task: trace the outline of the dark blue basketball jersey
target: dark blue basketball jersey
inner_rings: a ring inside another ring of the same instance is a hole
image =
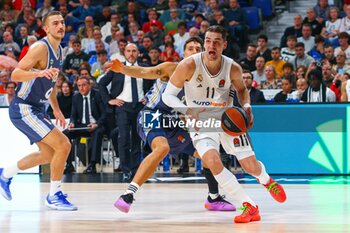
[[[26,82],[20,82],[16,90],[16,96],[21,99],[26,103],[34,106],[41,107],[48,103],[48,99],[53,90],[57,76],[51,80],[44,77],[38,77]],[[57,55],[49,42],[46,37],[36,43],[42,43],[46,45],[48,50],[48,58],[47,65],[45,69],[54,68],[61,69],[62,65],[62,49],[60,45],[59,48],[58,55]],[[37,70],[36,68],[32,70]]]

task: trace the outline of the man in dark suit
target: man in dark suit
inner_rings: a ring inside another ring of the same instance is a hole
[[[265,103],[266,101],[263,92],[258,89],[257,89],[252,86],[253,82],[253,74],[248,70],[243,70],[243,78],[245,85],[248,90],[249,91],[251,104],[260,103]],[[240,106],[236,94],[234,94],[234,106]]]
[[[119,143],[118,148],[118,152],[120,159],[120,167],[123,172],[123,181],[130,181],[137,170],[141,160],[141,140],[137,133],[136,125],[137,116],[139,112],[143,107],[145,99],[144,98],[144,94],[149,90],[153,83],[153,81],[133,78],[120,73],[109,71],[99,82],[100,93],[104,102],[108,105],[108,112],[114,112],[117,125],[119,129],[119,135],[118,139]],[[126,46],[124,54],[126,61],[126,66],[143,66],[137,63],[137,59],[139,55],[139,51],[137,47],[134,43],[131,43]],[[107,87],[111,82],[111,89],[109,93]]]
[[[101,155],[101,150],[103,135],[105,131],[104,124],[105,124],[106,116],[105,107],[100,94],[96,91],[92,89],[88,78],[84,77],[80,77],[77,83],[79,92],[73,97],[72,104],[72,110],[70,119],[70,123],[67,130],[63,131],[69,139],[74,139],[80,137],[91,137],[89,145],[89,148],[91,148],[91,155],[90,162],[87,168],[83,173],[96,173],[96,168],[95,166]],[[66,169],[67,171],[71,170],[73,156],[72,155],[72,149],[67,161]],[[91,129],[83,130],[73,130],[81,127],[88,127]]]

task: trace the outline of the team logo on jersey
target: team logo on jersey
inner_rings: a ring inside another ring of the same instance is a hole
[[[53,90],[53,87],[52,87],[45,93],[45,97],[47,100],[50,96]]]
[[[51,68],[54,62],[53,59],[50,59],[49,65],[50,63],[49,67]]]
[[[225,83],[225,80],[223,79],[222,78],[219,82],[219,88],[220,88],[224,87]]]
[[[177,139],[182,143],[183,143],[187,140],[183,137],[185,136],[179,135]]]
[[[203,81],[203,78],[201,74],[199,74],[196,79],[196,81],[200,83],[201,82]]]
[[[144,111],[143,114],[143,127],[146,129],[156,129],[161,127],[161,121],[160,116],[163,114],[161,114],[158,109],[156,112],[148,111]]]
[[[238,138],[234,138],[233,143],[235,148],[236,147],[240,147],[240,142]]]

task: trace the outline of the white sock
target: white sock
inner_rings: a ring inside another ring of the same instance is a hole
[[[18,168],[17,164],[17,163],[15,164],[5,168],[4,169],[2,174],[3,178],[8,179],[12,177],[18,173],[20,171],[22,171]]]
[[[50,188],[50,196],[52,196],[58,192],[61,191],[61,180],[57,181],[52,181],[51,179]]]
[[[240,184],[239,184],[237,179],[228,169],[224,168],[219,174],[213,176],[215,177],[215,178],[223,189],[237,200],[239,200],[241,203],[246,202],[250,203],[251,205],[256,206],[255,202],[247,195]]]
[[[261,165],[261,174],[259,176],[255,176],[259,181],[261,184],[265,185],[270,181],[270,177],[267,173],[265,169],[265,167],[262,162],[258,161]]]
[[[209,193],[210,198],[213,200],[215,200],[218,196],[219,198],[219,194],[217,193],[214,194],[210,193]]]
[[[136,194],[136,193],[140,187],[137,183],[133,182],[131,182],[128,187],[128,188],[124,194],[130,194],[128,193]]]

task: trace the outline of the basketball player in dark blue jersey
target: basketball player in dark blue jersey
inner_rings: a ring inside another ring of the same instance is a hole
[[[11,200],[12,196],[9,187],[13,176],[19,172],[40,165],[50,163],[51,177],[50,191],[46,198],[45,202],[46,206],[52,209],[70,211],[77,210],[77,207],[70,203],[62,192],[61,187],[61,180],[63,173],[65,162],[69,153],[71,146],[68,138],[51,123],[50,119],[45,113],[45,105],[49,102],[53,110],[56,122],[65,128],[65,119],[58,105],[56,95],[55,82],[62,64],[62,50],[60,43],[65,33],[65,26],[64,19],[60,12],[52,11],[43,18],[44,29],[47,34],[46,37],[32,45],[27,54],[19,63],[17,67],[13,72],[11,77],[13,81],[19,82],[16,94],[9,108],[10,119],[15,126],[17,128],[28,137],[31,143],[35,143],[39,146],[39,151],[30,154],[11,166],[4,168],[0,168],[0,192],[7,200]]]
[[[125,66],[116,59],[112,67],[110,64],[109,68],[116,72],[120,72],[133,77],[149,79],[157,79],[156,83],[146,95],[147,102],[144,109],[139,113],[138,132],[141,138],[152,151],[142,162],[128,188],[124,194],[116,201],[115,206],[120,210],[124,212],[128,212],[133,201],[133,196],[141,185],[152,175],[160,162],[168,153],[174,155],[181,153],[191,154],[195,154],[195,149],[190,138],[188,133],[184,129],[177,127],[166,129],[156,129],[148,130],[143,127],[143,112],[147,111],[165,113],[171,113],[173,109],[164,104],[161,99],[161,95],[165,89],[167,82],[177,66],[177,63],[166,62],[154,67],[147,67]],[[234,211],[235,207],[224,199],[223,196],[219,195],[218,184],[208,168],[203,170],[208,181],[209,191],[209,196],[205,203],[205,208],[216,211]],[[187,40],[184,46],[184,56],[187,57],[191,55],[202,51],[202,39],[194,37]]]

